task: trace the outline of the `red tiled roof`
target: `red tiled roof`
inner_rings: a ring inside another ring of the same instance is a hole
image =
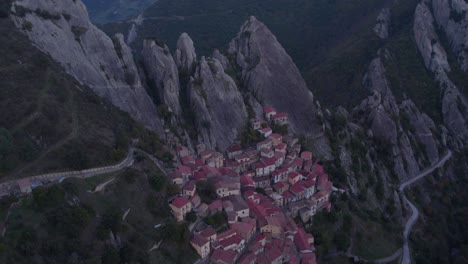
[[[294,179],[301,176],[299,173],[294,171],[294,172],[289,173],[288,176],[289,179]]]
[[[294,193],[296,193],[296,194],[304,191],[303,187],[303,183],[300,181],[291,186],[289,190]]]
[[[231,229],[235,230],[237,233],[241,234],[245,234],[249,233],[253,231],[255,227],[252,224],[243,222],[238,222],[231,224]]]
[[[216,231],[213,228],[209,227],[204,229],[198,234],[206,238],[212,237],[212,236],[216,235]]]
[[[228,152],[237,152],[242,150],[241,146],[239,144],[236,144],[232,145],[229,147]]]
[[[207,178],[205,173],[202,171],[196,171],[193,173],[194,179],[198,181],[198,180],[205,179]]]
[[[192,243],[200,247],[201,247],[206,244],[209,243],[209,240],[206,238],[202,236],[197,234],[198,235],[194,235],[191,240]]]
[[[288,186],[288,183],[282,181],[280,182],[279,182],[275,184],[275,188],[280,189],[284,188],[287,184]]]
[[[308,151],[303,151],[301,154],[301,158],[305,160],[311,160],[312,158],[312,152]]]
[[[209,209],[212,210],[214,210],[222,208],[222,202],[220,200],[216,200],[214,201],[209,205]]]
[[[235,230],[230,229],[222,233],[218,234],[218,240],[221,241],[228,238],[233,236],[237,234],[236,233]]]
[[[253,187],[254,183],[253,179],[249,176],[244,175],[240,177],[240,182],[242,186],[247,186],[252,185]]]
[[[277,119],[287,117],[287,114],[283,112],[279,113],[278,112],[275,116],[274,114],[274,119]]]
[[[190,202],[190,201],[182,197],[178,197],[174,199],[171,204],[174,206],[178,208],[182,208],[184,206],[188,203]]]
[[[238,235],[236,234],[235,234],[231,236],[220,241],[219,240],[220,245],[224,248],[234,245],[239,245],[244,239]]]
[[[214,251],[210,259],[214,263],[226,264],[230,264],[234,263],[235,258],[237,254],[235,251],[231,250],[224,250],[218,249]]]
[[[276,112],[276,111],[273,107],[269,106],[264,106],[263,109],[264,113],[269,113]]]
[[[17,182],[20,187],[20,188],[29,187],[31,185],[29,179],[21,179],[17,181]]]
[[[255,263],[256,257],[253,253],[250,252],[244,255],[239,259],[238,264],[248,264]]]
[[[278,159],[274,157],[268,158],[269,157],[265,157],[260,160],[267,166],[270,166],[275,165],[275,164],[277,160]]]
[[[285,198],[291,198],[295,197],[290,191],[286,191],[282,193],[282,196]]]
[[[316,257],[315,253],[311,252],[307,253],[301,253],[301,264],[316,264]]]
[[[270,261],[272,262],[282,257],[282,252],[278,247],[274,246],[265,252],[265,254]]]
[[[264,134],[268,133],[272,131],[272,129],[268,127],[260,129],[259,130],[260,132]]]
[[[182,173],[186,174],[190,174],[191,172],[191,171],[190,167],[182,165],[178,165],[177,167],[178,171],[180,171]]]

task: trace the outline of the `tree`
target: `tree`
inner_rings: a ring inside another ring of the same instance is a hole
[[[195,212],[192,211],[190,212],[186,215],[186,220],[193,223],[197,220],[197,216]]]
[[[6,129],[4,128],[0,128],[0,159],[3,159],[4,155],[5,156],[12,150],[13,146],[13,142],[11,133]]]

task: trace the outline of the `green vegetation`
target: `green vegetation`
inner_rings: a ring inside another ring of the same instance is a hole
[[[155,175],[151,172],[158,169],[149,161],[141,161],[133,166],[131,170],[111,175],[115,180],[102,191],[95,193],[87,192],[95,186],[82,179],[69,179],[60,184],[34,189],[32,196],[23,198],[21,202],[10,210],[10,215],[5,225],[7,229],[4,237],[0,238],[0,262],[5,263],[168,263],[193,263],[197,256],[188,243],[189,232],[186,224],[176,224],[166,201],[166,188],[156,191],[148,183],[149,178]],[[5,212],[15,200],[11,197],[5,197],[0,200],[0,212]],[[147,251],[161,240],[165,241],[158,250]],[[158,224],[162,224],[160,228],[153,228]],[[129,173],[133,181],[128,181]],[[114,241],[112,235],[119,238]],[[128,213],[123,220],[123,214]]]
[[[203,219],[206,224],[213,227],[214,229],[219,230],[222,228],[227,226],[227,216],[225,212],[223,211],[224,212],[217,213],[213,215],[209,216],[208,216]]]

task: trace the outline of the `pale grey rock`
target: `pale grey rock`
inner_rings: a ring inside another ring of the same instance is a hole
[[[166,105],[176,121],[181,119],[182,111],[179,100],[180,89],[179,78],[179,72],[171,54],[167,46],[161,44],[157,45],[156,41],[147,39],[143,41],[142,58],[146,71],[147,77],[155,87],[160,103]]]
[[[193,77],[189,82],[188,93],[192,112],[195,118],[194,122],[198,131],[199,141],[205,143],[208,148],[216,148],[222,151],[226,150],[237,138],[239,134],[248,124],[248,116],[244,100],[235,83],[230,76],[226,74],[220,62],[215,59],[206,59],[202,57]]]
[[[216,48],[213,52],[212,57],[213,58],[218,60],[222,65],[225,71],[231,70],[232,68],[228,59],[217,49]]]
[[[14,15],[10,16],[18,28],[22,28],[23,23],[30,22],[33,26],[31,30],[24,31],[35,45],[48,54],[56,61],[62,65],[67,72],[73,76],[80,82],[90,87],[100,96],[109,100],[116,106],[129,114],[136,120],[141,122],[151,129],[162,130],[155,106],[141,84],[132,56],[127,46],[121,40],[121,36],[117,37],[115,45],[112,40],[90,22],[86,8],[80,0],[65,0],[61,1],[51,0],[23,0],[14,2],[14,6],[21,6],[29,11],[22,17]],[[45,18],[33,11],[40,9],[58,18]]]
[[[253,94],[256,99],[263,105],[271,105],[278,111],[287,113],[289,117],[290,129],[293,133],[308,135],[314,135],[320,133],[320,127],[315,116],[316,112],[313,101],[313,96],[311,92],[308,88],[298,69],[284,49],[266,26],[254,17],[250,17],[242,26],[240,31],[236,37],[231,41],[228,51],[230,55],[235,57],[237,65],[241,68],[242,72],[241,82],[244,87]]]
[[[468,103],[465,97],[460,92],[446,74],[451,70],[447,60],[447,55],[439,40],[434,27],[435,21],[430,9],[424,1],[417,6],[415,13],[414,24],[413,30],[417,46],[426,66],[434,75],[441,89],[442,98],[441,102],[442,106],[442,115],[446,126],[454,137],[461,138],[468,136],[468,122],[466,116],[468,116],[467,107],[468,109]],[[441,3],[433,1],[439,3],[433,7],[440,8],[434,11],[442,25],[447,11],[446,6]]]
[[[388,38],[389,34],[389,28],[391,20],[391,13],[389,8],[383,8],[379,14],[377,18],[376,24],[373,29],[376,34],[381,38],[384,39]]]
[[[177,46],[175,56],[175,60],[176,64],[182,72],[186,73],[191,74],[197,61],[197,56],[195,50],[193,41],[187,33],[182,33],[179,38],[177,42]]]
[[[442,28],[450,42],[451,48],[456,55],[459,63],[464,71],[468,71],[468,2],[461,0],[432,0],[432,8],[437,25]]]

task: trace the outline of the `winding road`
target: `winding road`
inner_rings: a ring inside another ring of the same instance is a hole
[[[58,182],[64,179],[73,177],[80,178],[87,178],[99,175],[106,174],[118,171],[124,169],[133,165],[134,161],[134,156],[135,148],[130,148],[126,157],[119,163],[115,165],[95,168],[77,171],[71,171],[52,173],[38,175],[27,177],[21,179],[27,179],[31,182],[39,182],[43,183],[52,182]],[[17,186],[17,182],[19,179],[15,180],[11,180],[6,182],[0,183],[0,197],[14,193]]]
[[[401,184],[399,190],[402,194],[404,200],[410,207],[412,211],[412,215],[408,221],[405,225],[405,227],[403,235],[404,239],[403,250],[403,254],[400,264],[407,264],[411,263],[411,259],[409,246],[408,239],[411,230],[419,215],[419,211],[414,204],[409,201],[404,193],[405,188],[419,180],[431,174],[435,170],[440,167],[444,165],[447,160],[451,158],[452,152],[448,150],[447,154],[437,163],[424,171],[417,176]]]
[[[429,175],[434,171],[445,164],[447,160],[451,159],[452,153],[449,149],[443,158],[429,168],[425,170],[415,177],[408,180],[400,185],[399,190],[403,197],[404,202],[411,208],[412,214],[406,223],[403,234],[404,241],[403,244],[403,248],[398,249],[395,253],[388,257],[376,260],[375,259],[375,263],[387,263],[393,261],[399,257],[403,252],[403,255],[400,264],[407,264],[411,263],[411,259],[409,246],[408,239],[409,235],[414,224],[417,220],[419,216],[419,211],[414,204],[409,201],[403,191],[409,186],[419,180]]]

